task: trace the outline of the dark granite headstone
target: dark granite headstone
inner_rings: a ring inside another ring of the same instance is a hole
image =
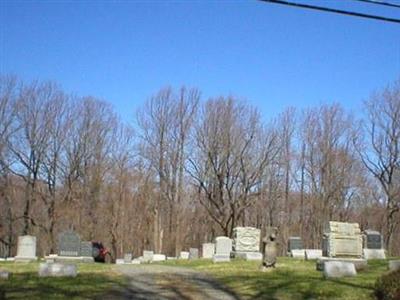
[[[299,249],[304,249],[302,241],[300,237],[289,237],[288,246],[288,251]]]
[[[92,242],[84,241],[81,242],[80,252],[80,256],[91,257],[92,257],[93,253],[93,251]]]
[[[0,242],[0,258],[7,258],[9,253],[9,249],[8,245],[7,245],[4,243]]]
[[[371,249],[382,249],[382,236],[379,232],[370,230],[365,230],[364,233],[365,234],[364,239],[364,248]]]
[[[79,235],[73,232],[65,232],[59,235],[59,253],[57,253],[61,256],[74,256],[72,257],[80,256],[81,246],[81,241]]]

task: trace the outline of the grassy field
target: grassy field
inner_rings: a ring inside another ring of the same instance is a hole
[[[379,276],[387,271],[388,261],[369,261],[367,270],[359,272],[357,276],[352,278],[332,279],[327,280],[322,277],[322,272],[316,271],[315,266],[315,261],[302,261],[283,257],[278,259],[277,267],[269,272],[263,273],[259,271],[259,263],[239,260],[228,263],[213,264],[209,261],[200,260],[198,261],[174,261],[166,262],[164,264],[190,267],[202,271],[210,273],[242,297],[246,299],[362,299],[374,299],[373,288],[376,280]]]
[[[0,280],[0,299],[23,299],[27,300],[48,299],[50,294],[52,299],[95,299],[97,296],[106,294],[117,286],[124,286],[126,282],[125,278],[115,272],[112,265],[98,264],[78,264],[78,269],[79,275],[75,278],[39,278],[37,275],[39,263],[27,263],[1,262],[0,269],[6,270],[12,272],[10,280]]]
[[[321,272],[315,270],[315,262],[295,260],[288,258],[279,258],[276,269],[264,273],[259,271],[259,263],[240,260],[234,260],[229,263],[214,264],[209,260],[186,261],[184,260],[163,262],[159,264],[191,268],[203,272],[207,272],[245,299],[373,299],[373,289],[376,279],[387,271],[388,261],[369,261],[367,270],[358,272],[357,277],[328,280],[324,279]],[[37,277],[38,263],[31,263],[27,264],[7,262],[8,263],[0,263],[0,267],[13,273],[9,280],[0,280],[0,299],[48,299],[48,294],[52,295],[52,299],[92,299],[99,298],[119,286],[126,286],[127,280],[114,271],[113,265],[95,264],[78,264],[79,275],[75,278],[41,278]]]

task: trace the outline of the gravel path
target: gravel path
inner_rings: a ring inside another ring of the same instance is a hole
[[[194,299],[221,300],[239,300],[240,298],[208,275],[185,268],[157,265],[136,265],[132,266],[120,265],[115,269],[129,278],[130,282],[129,287],[123,290],[118,290],[108,295],[101,297],[101,299],[145,299],[149,300],[184,299],[190,300]]]

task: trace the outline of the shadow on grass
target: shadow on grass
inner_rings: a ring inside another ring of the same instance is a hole
[[[292,273],[285,271],[274,270],[268,273],[250,276],[225,276],[221,279],[229,286],[237,286],[243,296],[248,299],[340,299],[344,298],[349,299],[369,299],[373,292],[373,288],[369,282],[363,282],[362,278],[355,279],[351,278],[332,280],[324,279],[321,273],[300,274]]]
[[[0,299],[23,299],[27,300],[46,299],[94,299],[99,295],[103,294],[113,289],[117,286],[123,287],[124,285],[121,280],[114,279],[111,277],[101,274],[78,274],[78,276],[74,278],[68,277],[50,277],[42,278],[38,277],[36,272],[27,272],[25,273],[13,274],[9,280],[0,281]]]

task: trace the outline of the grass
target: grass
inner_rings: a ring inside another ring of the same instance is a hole
[[[78,275],[74,278],[63,277],[41,278],[37,276],[38,267],[39,263],[21,263],[5,262],[0,264],[0,269],[6,270],[11,272],[11,277],[7,280],[0,280],[0,299],[49,299],[50,294],[52,299],[93,299],[109,293],[117,287],[125,285],[125,278],[116,273],[112,269],[112,265],[96,264],[78,264]]]
[[[276,268],[264,273],[259,271],[259,263],[240,260],[235,260],[229,263],[212,264],[211,260],[185,261],[173,261],[165,262],[164,264],[193,268],[200,271],[208,272],[242,297],[246,299],[347,299],[374,299],[373,290],[376,279],[381,275],[387,271],[388,262],[384,260],[368,261],[368,269],[359,272],[357,277],[336,279],[323,279],[322,272],[316,271],[315,265],[315,261],[304,261],[281,257],[278,261]]]
[[[315,270],[315,261],[301,261],[283,257],[278,259],[277,267],[265,273],[259,271],[259,263],[240,260],[234,260],[229,263],[214,264],[209,260],[202,259],[193,261],[185,260],[167,261],[159,264],[185,267],[208,273],[212,275],[242,298],[247,299],[349,299],[374,299],[373,290],[376,279],[387,271],[388,262],[384,260],[369,261],[367,269],[359,272],[357,277],[325,280],[321,272]],[[9,270],[13,274],[9,280],[0,280],[0,299],[49,299],[49,295],[54,299],[103,299],[105,295],[112,295],[116,287],[126,287],[128,280],[114,271],[113,265],[99,264],[78,264],[78,276],[74,278],[41,278],[37,277],[38,263],[21,263],[5,262],[0,264],[0,269]]]

